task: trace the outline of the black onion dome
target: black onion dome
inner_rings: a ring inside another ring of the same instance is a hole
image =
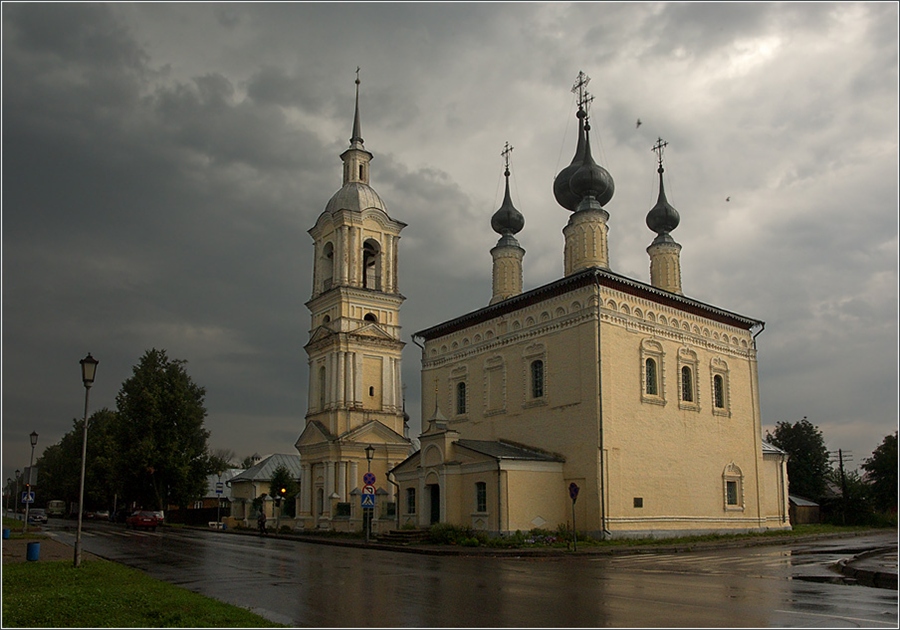
[[[660,236],[666,235],[677,227],[680,221],[680,216],[676,209],[668,203],[664,190],[662,173],[665,171],[661,165],[658,169],[660,181],[660,186],[658,200],[656,204],[649,212],[646,219],[646,223],[649,228]]]
[[[594,161],[591,154],[589,135],[590,126],[588,123],[585,127],[585,147],[583,160],[581,165],[572,176],[569,183],[570,192],[578,198],[579,202],[586,197],[591,196],[603,207],[612,199],[614,192],[614,181],[609,172]]]
[[[524,217],[514,206],[511,200],[509,186],[509,177],[510,173],[508,169],[504,173],[506,178],[505,195],[501,206],[493,215],[491,221],[491,226],[494,231],[501,235],[510,234],[516,234],[522,230],[525,222]]]
[[[571,191],[569,185],[571,178],[581,165],[583,161],[585,144],[584,123],[586,112],[580,107],[576,115],[579,120],[578,138],[575,155],[570,165],[566,167],[556,176],[553,186],[553,193],[558,203],[563,207],[571,211],[575,211],[580,200]]]

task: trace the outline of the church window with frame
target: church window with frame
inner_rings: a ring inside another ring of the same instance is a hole
[[[731,416],[730,406],[729,383],[729,371],[727,363],[721,358],[716,357],[711,360],[710,364],[712,403],[712,410],[714,415],[729,417]]]
[[[548,376],[546,347],[540,343],[528,345],[523,354],[523,367],[524,407],[538,406],[548,404]]]
[[[487,513],[487,484],[484,482],[477,482],[475,485],[475,494],[476,502],[475,511],[481,513]]]
[[[686,348],[681,348],[678,353],[679,401],[679,408],[687,410],[700,411],[700,408],[697,376],[698,360],[695,352]]]
[[[640,384],[642,402],[661,405],[665,405],[664,354],[661,343],[653,339],[643,339],[641,345]]]
[[[381,290],[381,248],[379,243],[373,239],[367,239],[364,244],[363,249],[363,288]]]
[[[322,290],[325,291],[331,289],[333,283],[334,271],[334,245],[331,241],[324,243],[322,255]]]
[[[544,394],[544,364],[542,360],[538,359],[531,362],[530,368],[531,372],[531,397],[534,399],[542,398]]]
[[[467,407],[466,402],[467,395],[465,382],[461,381],[456,384],[456,401],[455,406],[457,415],[465,415]]]
[[[649,396],[658,396],[657,366],[655,358],[647,358],[645,361],[645,393]]]
[[[723,489],[724,511],[744,511],[743,481],[743,474],[741,468],[732,462],[725,469],[723,473]]]
[[[683,366],[681,369],[681,382],[682,402],[693,402],[694,395],[693,390],[693,380],[691,368],[687,366]]]
[[[406,488],[406,513],[411,515],[416,513],[416,488]]]

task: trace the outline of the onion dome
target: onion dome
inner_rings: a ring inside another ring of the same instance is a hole
[[[494,214],[491,219],[491,226],[493,230],[502,236],[512,235],[516,234],[522,230],[525,222],[524,217],[514,206],[511,200],[510,194],[509,181],[510,172],[507,166],[504,175],[506,179],[504,199],[501,206]]]
[[[571,211],[575,211],[580,200],[571,191],[569,187],[569,182],[572,176],[580,167],[583,161],[585,147],[584,120],[587,114],[583,108],[579,107],[577,114],[579,121],[578,137],[575,155],[570,165],[566,167],[556,176],[553,186],[553,193],[558,203],[565,208]]]
[[[594,203],[589,204],[593,206],[597,203],[601,207],[606,205],[614,195],[614,182],[609,172],[594,161],[591,155],[589,133],[591,124],[585,123],[585,143],[582,163],[572,175],[569,181],[569,188],[572,194],[578,198],[579,202],[574,211],[578,211],[584,209],[585,202],[592,198]]]
[[[646,224],[650,229],[658,234],[657,238],[654,242],[665,240],[671,240],[669,233],[679,225],[680,217],[676,209],[669,204],[666,198],[663,182],[663,175],[664,169],[660,163],[658,170],[660,182],[658,200],[656,204],[649,212],[646,218]]]

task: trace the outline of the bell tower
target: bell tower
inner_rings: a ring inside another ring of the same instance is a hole
[[[378,475],[378,486],[394,493],[386,478],[387,470],[407,457],[410,443],[404,436],[404,411],[401,375],[402,342],[399,313],[404,298],[398,290],[398,242],[405,223],[390,218],[379,194],[369,185],[372,154],[365,148],[360,128],[359,77],[357,68],[355,112],[350,146],[340,156],[343,163],[342,187],[334,194],[309,232],[314,242],[312,297],[306,304],[311,314],[310,338],[305,347],[309,364],[308,408],[305,427],[295,446],[301,455],[301,493],[298,517],[305,520],[303,527],[327,527],[337,503],[349,503],[349,493],[362,485],[357,471],[367,469],[366,446],[375,447],[371,470]]]

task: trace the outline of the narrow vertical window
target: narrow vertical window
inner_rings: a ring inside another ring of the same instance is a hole
[[[715,375],[713,383],[714,385],[714,403],[716,408],[722,409],[725,407],[724,400],[724,378],[720,375]]]
[[[543,361],[539,360],[531,362],[531,372],[532,398],[539,398],[543,397],[544,391],[544,368]]]
[[[647,358],[645,363],[646,383],[646,394],[654,396],[658,395],[657,376],[656,361],[652,358]]]
[[[326,405],[327,396],[326,385],[326,369],[323,365],[319,370],[319,404],[320,410],[324,410]]]
[[[416,514],[416,492],[415,488],[406,488],[406,510],[407,514]]]
[[[727,480],[726,483],[726,501],[727,505],[732,506],[738,506],[738,481]]]
[[[486,488],[487,484],[484,482],[478,482],[475,484],[476,498],[476,512],[487,512],[487,501]]]
[[[456,411],[457,415],[462,415],[466,413],[466,386],[465,382],[459,382],[456,386]]]
[[[692,375],[690,367],[685,366],[681,368],[682,382],[682,400],[686,402],[693,402],[693,394]]]

